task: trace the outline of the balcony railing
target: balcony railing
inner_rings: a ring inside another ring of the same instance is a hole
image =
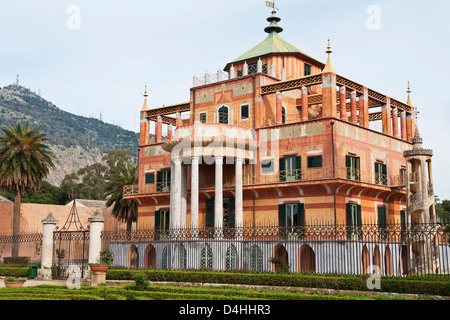
[[[244,172],[242,180],[243,186],[259,185],[263,184],[288,183],[325,179],[331,179],[336,178],[365,183],[376,184],[384,186],[399,186],[404,180],[404,176],[398,175],[396,176],[376,174],[372,172],[365,172],[358,169],[345,167],[341,168],[339,167],[335,169],[334,176],[332,169],[328,168],[295,169],[287,170],[283,170],[279,172],[260,174],[262,173]],[[156,185],[156,192],[170,192],[170,181],[165,182],[158,182]],[[124,187],[124,195],[143,193],[143,191],[139,192],[138,185],[133,185]],[[235,187],[235,178],[223,176],[223,187]],[[214,188],[215,185],[214,181],[207,183],[200,181],[199,188],[202,189]],[[190,184],[188,184],[188,189],[190,188]]]

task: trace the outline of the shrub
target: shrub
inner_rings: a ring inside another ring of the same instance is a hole
[[[133,278],[136,286],[140,288],[144,288],[148,287],[149,283],[147,279],[144,275],[138,275]]]
[[[28,257],[4,257],[3,260],[5,264],[12,264],[23,265],[27,265],[27,262],[31,259]]]
[[[279,273],[250,273],[228,272],[200,271],[158,270],[151,269],[145,270],[127,270],[111,269],[107,271],[107,280],[131,280],[138,276],[142,276],[151,281],[186,282],[209,283],[236,284],[278,286],[316,288],[325,288],[339,290],[347,290],[370,291],[367,286],[365,280],[367,276],[324,275],[283,274]],[[381,278],[381,292],[390,292],[450,296],[450,280],[409,279],[400,278]]]

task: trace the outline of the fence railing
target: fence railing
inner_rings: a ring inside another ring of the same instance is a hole
[[[330,168],[325,168],[294,169],[277,171],[272,173],[268,172],[264,173],[244,172],[243,177],[243,186],[255,185],[273,183],[282,183],[303,181],[325,179],[339,178],[348,180],[388,186],[400,186],[405,184],[404,176],[400,175],[392,175],[378,174],[371,172],[362,171],[358,169],[343,167],[337,167],[334,171]],[[139,190],[138,185],[124,186],[124,195],[143,193]],[[165,192],[170,191],[170,186],[169,182],[162,182],[157,184],[156,192]],[[223,187],[229,187],[235,186],[235,178],[225,176],[223,179]],[[215,186],[214,182],[206,183],[200,180],[200,189],[211,188]]]
[[[11,257],[14,250],[13,248],[17,248],[18,256],[23,257],[28,257],[32,261],[39,261],[40,259],[42,244],[42,233],[28,233],[30,234],[10,235],[0,235],[0,262],[6,257]]]
[[[114,264],[127,267],[169,269],[203,269],[223,270],[234,269],[256,271],[279,271],[352,274],[366,274],[371,267],[376,266],[382,275],[402,276],[413,274],[426,274],[441,275],[450,273],[450,256],[449,235],[440,224],[405,225],[392,224],[380,229],[377,223],[357,226],[337,225],[312,225],[281,227],[274,225],[234,228],[202,228],[196,229],[182,228],[163,230],[107,231],[102,232],[102,247],[110,249],[116,256]]]

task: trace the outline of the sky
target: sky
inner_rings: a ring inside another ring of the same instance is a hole
[[[0,5],[0,87],[14,83],[19,73],[19,83],[34,91],[63,110],[79,115],[97,118],[135,132],[139,131],[139,112],[143,103],[144,85],[148,88],[148,100],[150,108],[188,101],[193,77],[215,72],[265,39],[267,35],[263,30],[269,24],[266,20],[272,10],[265,5],[265,0],[193,0],[187,1],[119,0],[1,0]],[[450,118],[450,24],[448,17],[450,10],[450,1],[388,0],[357,1],[341,0],[277,0],[275,4],[283,31],[280,35],[283,39],[319,61],[326,62],[327,39],[330,38],[333,66],[338,74],[406,103],[408,81],[410,81],[412,102],[419,109],[418,123],[425,147],[434,150],[432,161],[435,192],[441,200],[450,198],[450,167],[447,160],[450,155],[450,132],[448,122]]]

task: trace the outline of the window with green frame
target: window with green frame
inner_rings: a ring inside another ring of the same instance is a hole
[[[304,66],[304,76],[312,75],[311,74],[311,65],[309,65],[305,63]]]
[[[156,233],[155,235],[158,240],[164,231],[170,230],[169,229],[169,223],[170,217],[169,210],[158,210],[156,211],[155,212],[155,229]]]
[[[308,156],[307,159],[307,167],[310,168],[318,168],[322,167],[322,155],[319,155],[315,156]]]
[[[407,219],[406,215],[406,211],[405,210],[401,210],[400,212],[401,230],[401,237],[402,241],[405,241],[406,233]]]
[[[206,123],[207,121],[207,113],[205,112],[203,112],[199,114],[199,119],[200,123]]]
[[[249,117],[249,104],[245,104],[241,105],[241,119],[248,119]]]
[[[168,170],[157,171],[157,182],[156,191],[159,192],[169,192],[170,190],[170,186],[171,172],[172,171]]]
[[[378,225],[380,229],[385,229],[387,225],[386,218],[386,207],[384,206],[379,206],[377,207],[378,215]]]
[[[305,220],[304,203],[289,203],[287,204],[279,204],[279,208],[278,212],[279,216],[279,227],[285,227],[304,226],[305,223],[304,218]]]
[[[353,180],[360,181],[360,158],[355,156],[350,155],[346,155],[346,159],[347,179]]]
[[[150,184],[154,183],[154,173],[149,173],[145,175],[145,184]]]
[[[387,185],[387,165],[383,163],[378,161],[374,163],[375,179],[375,184],[386,185]]]
[[[406,168],[401,168],[400,171],[401,184],[405,184],[406,182]]]
[[[386,238],[385,230],[386,230],[387,223],[386,218],[387,220],[386,213],[386,207],[384,206],[379,206],[377,207],[378,215],[378,226],[380,233],[381,238],[384,239]]]
[[[218,109],[218,123],[227,124],[228,124],[229,115],[229,111],[227,106],[224,105]]]
[[[362,237],[362,228],[361,205],[353,203],[347,203],[346,206],[346,217],[347,231],[347,235],[349,239],[353,236],[358,236],[359,239],[363,238]]]
[[[274,161],[272,160],[265,160],[261,161],[261,172],[264,173],[273,173],[274,171]]]
[[[291,157],[287,157],[281,158],[279,160],[279,175],[280,181],[296,181],[301,180],[301,157],[299,156],[295,156]]]
[[[224,197],[224,218],[223,225],[224,227],[233,228],[235,225],[235,201],[234,197]],[[205,227],[214,227],[214,216],[215,198],[206,199],[205,222]]]

